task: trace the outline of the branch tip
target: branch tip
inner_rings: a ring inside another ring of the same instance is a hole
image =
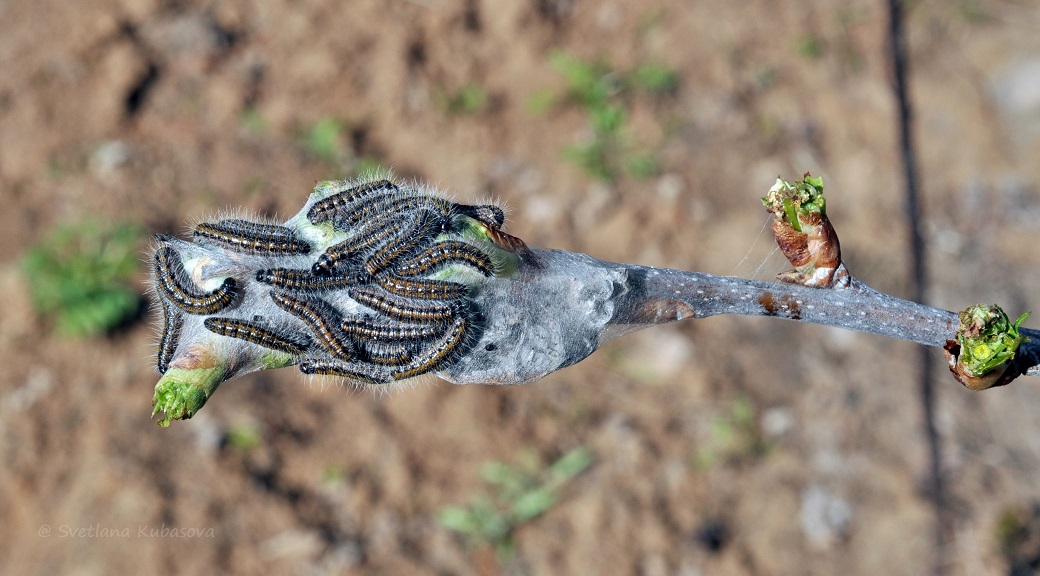
[[[1030,311],[1023,314],[1013,324],[1002,309],[996,305],[987,306],[980,304],[968,308],[959,313],[959,326],[954,340],[948,340],[944,347],[950,369],[956,379],[968,388],[977,391],[1005,385],[1024,372],[1015,360],[1020,344],[1029,339],[1020,334],[1019,327],[1029,317]]]
[[[190,419],[206,402],[223,380],[226,371],[223,366],[207,368],[186,369],[170,368],[154,387],[152,418],[161,412],[165,415],[156,423],[162,427],[169,427],[172,421]]]

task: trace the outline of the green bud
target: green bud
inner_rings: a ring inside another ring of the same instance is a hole
[[[958,363],[968,375],[978,378],[993,372],[1013,359],[1019,346],[1026,338],[1019,333],[1019,327],[1031,313],[1027,311],[1012,324],[1004,311],[998,306],[974,305],[959,314],[960,321],[956,338],[961,348]]]
[[[795,231],[802,232],[802,225],[811,225],[819,222],[820,218],[825,217],[825,199],[823,195],[823,177],[813,177],[807,172],[802,179],[793,183],[778,177],[776,182],[761,201],[768,210],[792,226]]]

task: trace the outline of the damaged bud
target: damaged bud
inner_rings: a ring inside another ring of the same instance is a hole
[[[1030,314],[1026,312],[1012,324],[1004,311],[998,306],[974,305],[959,313],[959,324],[955,340],[948,340],[944,347],[949,366],[956,379],[969,389],[978,391],[1008,384],[1023,372],[1014,361],[1020,344],[1028,339],[1020,334],[1019,327]]]
[[[222,381],[226,372],[226,367],[216,355],[204,347],[196,345],[189,347],[187,352],[175,360],[154,389],[152,418],[161,412],[165,415],[156,423],[162,427],[169,427],[172,419],[187,419],[192,417],[207,401]]]
[[[771,228],[781,250],[795,269],[778,275],[779,281],[817,288],[848,287],[850,279],[842,262],[838,238],[825,212],[825,200],[823,196],[823,182],[821,177],[813,177],[807,172],[802,180],[792,183],[778,177],[777,181],[762,200],[763,204],[774,217]]]

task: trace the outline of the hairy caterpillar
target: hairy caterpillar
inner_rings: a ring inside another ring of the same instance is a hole
[[[193,231],[193,237],[204,242],[214,242],[232,251],[271,256],[277,256],[308,253],[313,249],[309,243],[299,238],[292,229],[282,226],[252,222],[240,219],[231,219],[210,223],[199,223]]]
[[[169,246],[163,245],[157,251],[155,257],[155,281],[160,292],[179,308],[192,314],[201,315],[213,314],[230,306],[236,296],[237,284],[234,278],[226,278],[220,287],[211,292],[200,290],[190,279],[176,250]]]
[[[343,360],[350,360],[353,356],[354,348],[351,342],[343,337],[339,330],[339,315],[333,307],[323,300],[304,297],[299,297],[283,292],[271,292],[270,297],[279,307],[302,320],[314,333],[324,348],[334,357]]]
[[[262,322],[220,317],[205,318],[204,327],[217,334],[247,341],[269,349],[284,352],[294,356],[299,356],[305,353],[308,347],[309,343],[293,336],[287,336],[265,326]]]

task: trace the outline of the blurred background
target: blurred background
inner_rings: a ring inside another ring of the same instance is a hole
[[[852,274],[878,289],[906,297],[909,271],[885,3],[875,0],[781,2],[528,0],[285,2],[107,0],[44,3],[0,0],[0,450],[0,565],[23,574],[116,574],[152,570],[180,574],[675,574],[1032,574],[1040,562],[1040,392],[1032,379],[978,395],[950,379],[936,350],[936,422],[947,501],[937,544],[914,344],[771,319],[719,317],[648,330],[614,342],[584,362],[523,388],[455,387],[433,378],[389,396],[348,390],[284,369],[227,382],[196,417],[163,430],[149,420],[156,336],[146,297],[148,237],[155,233],[181,234],[198,218],[226,212],[292,216],[316,182],[382,165],[468,201],[493,197],[510,207],[506,230],[533,245],[585,252],[603,259],[766,279],[787,268],[774,249],[760,200],[778,174],[792,180],[807,171],[825,178],[829,209]],[[997,301],[1013,316],[1040,305],[1040,7],[1033,0],[921,0],[906,3],[906,28],[931,285],[927,303],[949,309]]]

